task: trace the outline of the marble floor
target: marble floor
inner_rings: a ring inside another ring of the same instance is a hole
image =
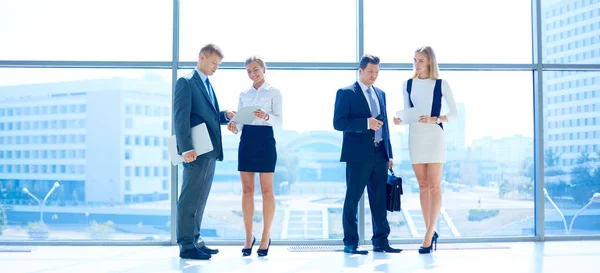
[[[20,247],[2,246],[0,253],[0,273],[69,273],[122,272],[135,273],[139,272],[170,273],[214,272],[225,273],[237,272],[241,273],[328,272],[359,272],[363,273],[380,272],[414,273],[419,272],[455,272],[468,273],[473,272],[492,273],[496,272],[509,273],[565,273],[600,272],[600,241],[572,241],[568,242],[539,242],[484,244],[440,244],[437,253],[419,256],[414,245],[394,245],[405,249],[401,254],[370,253],[366,255],[352,255],[337,251],[321,252],[292,252],[285,246],[272,245],[267,257],[257,257],[254,250],[252,257],[241,257],[240,247],[226,246],[218,247],[221,252],[208,261],[199,261],[178,259],[178,247],[144,246],[48,246]]]

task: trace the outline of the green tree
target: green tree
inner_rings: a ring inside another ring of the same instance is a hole
[[[592,175],[591,171],[592,171],[590,164],[583,163],[578,165],[572,169],[571,174],[571,178],[572,196],[575,202],[581,204],[587,204],[594,193],[599,192],[600,188],[600,184],[598,181],[598,176],[597,171]]]
[[[582,164],[584,163],[593,161],[592,157],[591,159],[589,154],[585,149],[584,152],[583,150],[578,158],[576,163],[578,164]]]
[[[7,217],[2,205],[0,203],[0,235],[2,235],[7,226]]]
[[[544,157],[544,166],[547,167],[552,167],[556,166],[560,157],[560,155],[554,152],[552,148],[548,148],[545,150]]]

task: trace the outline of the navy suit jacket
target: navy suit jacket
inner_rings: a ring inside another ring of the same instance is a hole
[[[179,78],[175,86],[173,97],[174,103],[173,107],[174,115],[174,126],[177,142],[178,153],[180,154],[193,149],[191,134],[191,128],[205,122],[207,127],[214,150],[198,157],[216,158],[219,162],[223,160],[223,155],[221,131],[221,125],[227,124],[226,111],[220,111],[215,93],[215,103],[216,107],[213,107],[207,91],[198,73],[194,71],[180,78]]]
[[[340,162],[352,162],[363,161],[367,158],[372,158],[375,152],[374,145],[374,131],[368,128],[368,124],[367,119],[371,117],[370,108],[359,84],[356,82],[355,84],[338,90],[336,95],[333,124],[336,131],[343,131],[343,141]],[[383,117],[382,135],[388,159],[393,158],[389,134],[385,93],[378,88],[373,86],[379,102],[382,117]]]

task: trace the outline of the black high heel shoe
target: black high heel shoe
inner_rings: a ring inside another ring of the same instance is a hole
[[[434,231],[434,235],[432,237],[431,243],[429,247],[423,247],[421,246],[418,251],[421,254],[427,254],[437,250],[437,240],[439,236],[437,233],[437,232]]]
[[[253,239],[251,246],[249,247],[251,248],[243,248],[242,250],[243,256],[250,256],[252,252],[252,249],[254,245],[256,240],[254,236]]]
[[[267,256],[268,254],[269,248],[271,243],[271,239],[269,239],[269,243],[266,249],[260,249],[260,247],[257,251],[258,256]]]

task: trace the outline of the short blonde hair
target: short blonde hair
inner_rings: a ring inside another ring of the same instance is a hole
[[[222,60],[224,57],[222,50],[217,46],[216,45],[211,43],[206,45],[200,50],[199,55],[203,55],[202,54],[208,57],[214,55],[212,54],[217,54]]]
[[[415,54],[420,53],[427,57],[429,61],[430,65],[429,70],[429,78],[435,80],[439,79],[439,67],[437,62],[435,53],[431,47],[429,46],[422,46],[415,51]],[[416,78],[417,77],[417,73],[416,70],[412,78]]]
[[[261,57],[257,56],[251,56],[245,61],[245,65],[247,65],[253,62],[257,62],[261,67],[262,68],[266,67],[265,66],[265,64]]]

